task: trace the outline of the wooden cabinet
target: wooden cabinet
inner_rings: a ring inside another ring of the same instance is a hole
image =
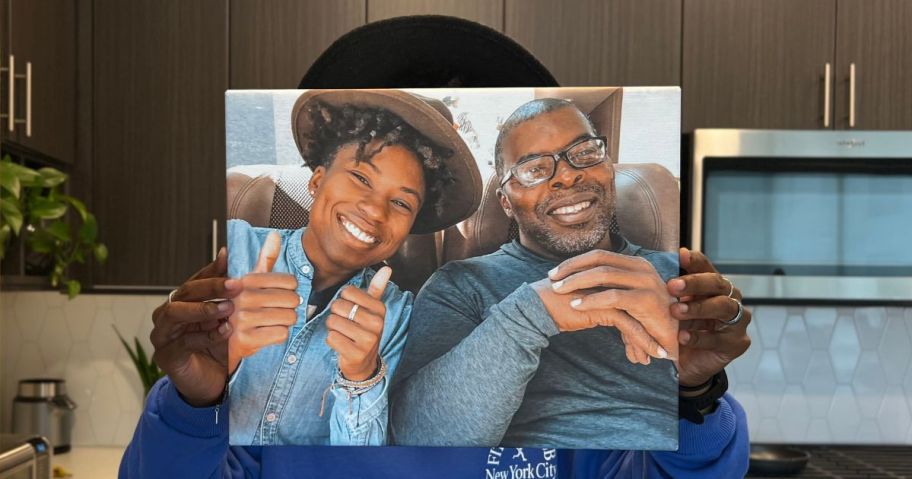
[[[835,124],[837,128],[904,130],[912,129],[912,2],[905,0],[838,0],[835,87]],[[852,89],[851,72],[853,65],[855,72],[854,95]],[[850,124],[850,118],[854,101],[854,124]]]
[[[15,142],[64,163],[73,163],[75,156],[76,130],[76,0],[45,1],[23,0],[6,0],[3,5],[2,29],[4,37],[1,60],[4,67],[9,68],[10,55],[14,56],[15,75],[23,77],[15,79],[14,112],[16,118],[28,122],[16,124],[13,133],[8,130],[7,119],[3,120],[4,139]],[[9,114],[8,87],[8,72],[4,72],[2,82],[4,86],[4,113]]]
[[[100,236],[108,246],[110,259],[103,267],[95,267],[93,281],[96,287],[165,287],[178,284],[212,258],[212,219],[225,219],[225,154],[224,93],[228,86],[228,4],[221,0],[131,0],[95,0],[93,12],[93,99],[92,160],[93,207],[100,226]]]
[[[562,86],[680,85],[681,11],[681,0],[577,0],[558,2],[550,0],[505,0],[505,33],[528,49],[549,69]]]
[[[371,22],[406,15],[443,15],[459,17],[480,23],[499,31],[503,31],[504,13],[504,5],[503,1],[479,0],[367,0],[367,21]]]
[[[230,85],[232,89],[283,89],[296,88],[307,69],[330,44],[343,34],[365,23],[366,7],[365,0],[274,0],[267,2],[252,0],[231,0],[230,43],[231,68]]]
[[[827,63],[834,67],[835,18],[836,0],[728,0],[688,0],[684,2],[683,61],[683,123],[685,131],[706,127],[812,129],[824,127],[826,84],[824,78]],[[832,111],[827,123],[832,126]]]
[[[912,2],[905,0],[728,0],[686,0],[684,4],[683,61],[682,79],[684,131],[700,128],[846,129],[912,129],[912,40]],[[855,123],[850,125],[850,111],[854,103]],[[855,74],[854,93],[850,73],[854,65]]]

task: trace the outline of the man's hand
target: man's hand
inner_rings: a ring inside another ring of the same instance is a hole
[[[153,356],[155,362],[170,379],[178,391],[189,404],[200,407],[217,403],[222,396],[226,383],[227,345],[226,340],[232,329],[225,320],[233,312],[233,303],[229,300],[240,292],[240,283],[225,278],[227,270],[227,252],[222,247],[215,261],[200,270],[171,294],[171,301],[163,303],[153,312],[154,327],[149,337],[155,349]],[[227,299],[217,303],[208,300]]]
[[[735,317],[738,310],[737,302],[742,299],[741,292],[722,277],[708,259],[701,253],[680,248],[680,264],[686,275],[668,281],[667,286],[669,293],[679,298],[680,302],[671,305],[671,314],[680,321],[679,339],[681,346],[678,368],[680,385],[696,386],[704,383],[747,350],[752,341],[746,331],[751,319],[751,312],[745,307],[743,311],[743,319],[731,327],[721,323]]]
[[[292,274],[271,272],[281,248],[281,242],[278,233],[270,232],[262,247],[254,270],[238,279],[240,291],[234,299],[234,311],[229,320],[233,331],[228,342],[228,370],[230,374],[236,370],[242,358],[250,356],[266,346],[282,343],[287,340],[290,327],[297,321],[297,314],[295,310],[303,301],[296,292],[297,280]]]
[[[379,343],[383,331],[386,308],[381,299],[391,276],[392,270],[385,266],[374,275],[366,292],[349,285],[342,289],[338,298],[334,300],[330,306],[331,313],[326,322],[328,333],[326,342],[338,355],[338,364],[344,378],[353,381],[362,381],[372,377],[378,366]],[[357,306],[354,316],[350,320],[352,309]]]
[[[648,364],[650,356],[658,358],[676,358],[678,353],[677,326],[668,309],[674,299],[668,293],[664,284],[652,265],[644,259],[601,250],[595,250],[566,260],[549,273],[551,290],[558,296],[551,296],[536,283],[539,294],[561,331],[570,331],[600,326],[614,326],[621,332],[627,351],[628,360]]]

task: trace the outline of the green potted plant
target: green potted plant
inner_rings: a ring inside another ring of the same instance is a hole
[[[45,274],[48,274],[51,286],[56,288],[64,284],[70,300],[81,292],[81,282],[68,276],[67,269],[71,263],[84,263],[90,254],[98,261],[103,263],[109,255],[106,246],[97,241],[97,221],[80,200],[62,192],[62,187],[68,178],[66,174],[54,168],[46,167],[35,170],[16,163],[7,155],[0,160],[0,261],[4,258],[14,237],[20,238],[28,251],[38,254],[46,264]],[[80,221],[67,222],[68,213],[74,209]]]
[[[144,398],[147,397],[152,387],[158,379],[162,378],[164,374],[153,360],[151,356],[147,355],[138,338],[134,337],[134,344],[135,349],[131,347],[113,323],[112,326],[115,331],[122,344],[127,351],[139,375],[144,388]]]

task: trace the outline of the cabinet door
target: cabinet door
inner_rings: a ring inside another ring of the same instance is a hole
[[[307,69],[330,44],[343,34],[365,23],[365,0],[272,0],[267,2],[255,0],[231,0],[230,43],[231,67],[230,86],[235,89],[289,89],[296,88]]]
[[[825,127],[824,121],[825,105],[824,78],[825,64],[834,62],[835,24],[835,0],[726,0],[687,0],[684,4],[683,67],[683,114],[685,131],[706,127],[737,128],[816,129]]]
[[[890,130],[912,130],[912,48],[912,2],[905,0],[838,0],[836,93],[835,102],[837,128],[844,128]],[[850,68],[855,64],[854,127],[849,121],[852,98],[850,75]]]
[[[76,0],[39,1],[33,0],[9,0],[11,6],[10,31],[10,53],[15,55],[16,73],[26,74],[26,62],[32,64],[31,121],[31,135],[27,137],[25,124],[16,125],[16,141],[28,147],[66,163],[72,163],[75,155],[76,95]],[[25,80],[18,80],[16,87],[16,118],[25,118],[27,95]]]
[[[562,86],[591,86],[680,85],[681,0],[575,0],[558,2],[551,0],[505,0],[505,33],[531,51],[551,72]]]
[[[94,52],[93,207],[98,218],[100,239],[109,246],[109,262],[94,269],[95,286],[165,286],[178,284],[211,259],[212,219],[225,219],[225,156],[224,93],[228,86],[227,3],[221,0],[94,0]]]
[[[367,21],[371,22],[406,15],[445,15],[463,18],[480,23],[499,31],[503,31],[503,16],[504,6],[502,1],[480,0],[368,0],[367,9]]]

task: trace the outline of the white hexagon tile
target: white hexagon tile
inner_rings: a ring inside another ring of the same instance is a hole
[[[912,308],[886,307],[779,307],[763,305],[751,308],[754,313],[750,331],[753,341],[750,352],[730,366],[731,391],[746,407],[752,440],[787,443],[912,444]]]
[[[152,350],[148,337],[151,326],[151,311],[166,298],[162,295],[103,295],[83,294],[73,300],[54,292],[4,292],[0,301],[0,395],[0,431],[6,432],[10,430],[11,406],[19,380],[28,377],[61,377],[66,380],[69,395],[77,404],[73,441],[73,445],[127,445],[143,406],[143,391],[139,377],[113,330],[115,323],[131,344],[135,335],[148,351]]]
[[[730,367],[731,392],[741,401],[747,411],[752,441],[811,443],[863,443],[912,444],[912,308],[753,306],[753,322],[749,329],[754,342],[750,350]],[[148,336],[152,326],[151,312],[165,299],[164,295],[81,295],[71,302],[60,294],[48,292],[4,292],[0,304],[0,430],[8,430],[17,381],[23,377],[60,375],[66,380],[70,395],[77,403],[74,445],[124,445],[130,440],[142,407],[142,385],[110,324],[115,324],[130,342],[134,336],[151,352]]]

